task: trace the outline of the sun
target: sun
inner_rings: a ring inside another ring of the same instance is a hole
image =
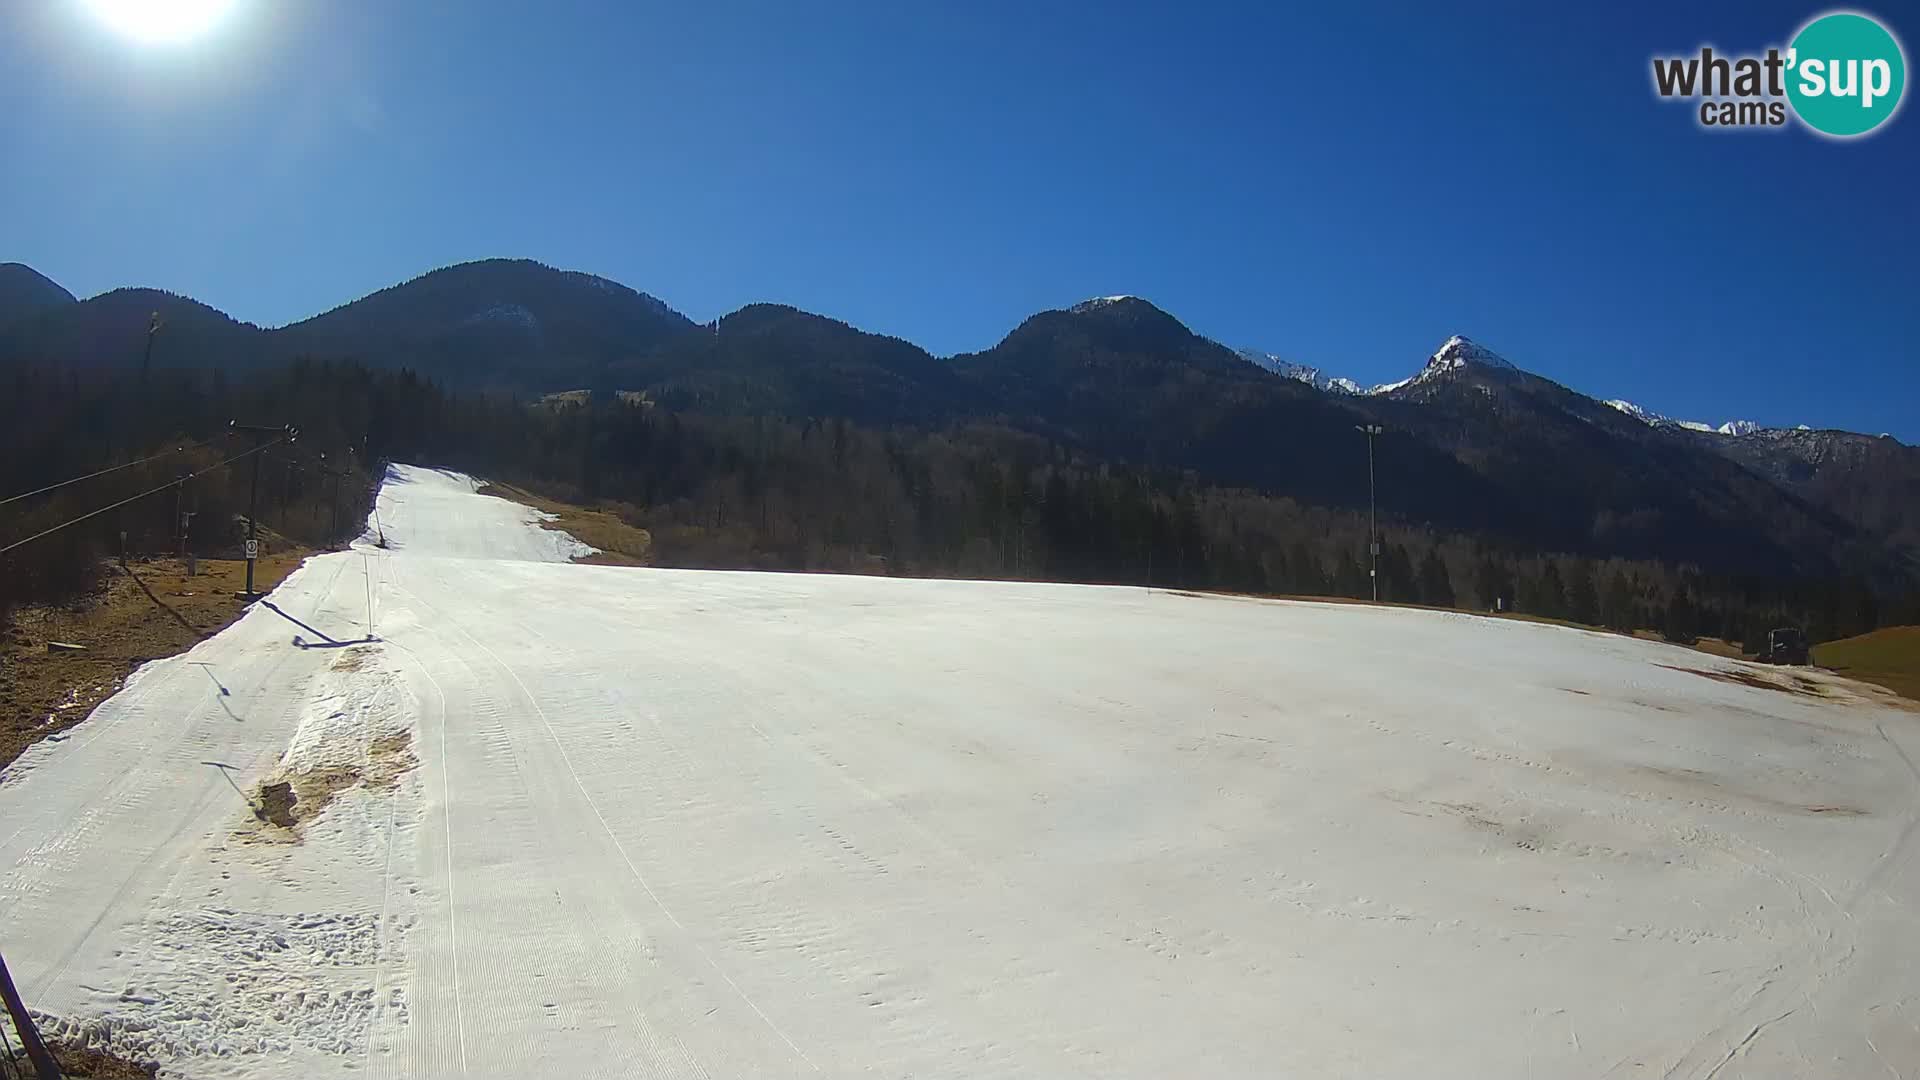
[[[236,0],[80,0],[81,4],[98,19],[116,32],[138,41],[150,43],[172,43],[186,41],[207,32],[235,5]]]

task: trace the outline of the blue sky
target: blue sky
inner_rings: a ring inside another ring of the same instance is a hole
[[[1791,130],[1711,134],[1650,92],[1649,56],[1781,44],[1820,7],[1763,3],[1574,5],[1270,4],[882,4],[245,0],[215,33],[180,46],[135,45],[106,31],[73,0],[13,0],[0,15],[1,258],[28,262],[84,296],[128,283],[180,290],[248,321],[280,325],[445,263],[505,254],[613,276],[701,320],[756,300],[785,301],[947,353],[989,346],[1027,314],[1099,294],[1138,293],[1224,343],[1256,346],[1366,382],[1404,377],[1449,333],[1463,333],[1568,386],[1688,418],[1847,427],[1920,441],[1919,114],[1908,108],[1876,136],[1843,145]],[[1912,49],[1920,19],[1881,9]]]

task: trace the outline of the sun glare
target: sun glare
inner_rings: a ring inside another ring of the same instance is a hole
[[[171,43],[189,40],[208,31],[234,6],[236,0],[81,0],[82,5],[104,24],[128,38],[147,43]]]

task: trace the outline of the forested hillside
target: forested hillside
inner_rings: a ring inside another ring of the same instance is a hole
[[[334,507],[344,508],[342,531],[357,528],[378,460],[444,464],[610,509],[653,534],[653,561],[666,565],[1107,582],[1279,594],[1367,596],[1365,513],[1210,483],[1191,471],[1120,464],[1002,422],[963,422],[940,427],[880,427],[843,419],[747,417],[678,409],[637,398],[530,405],[505,396],[445,390],[415,376],[329,362],[302,362],[252,374],[156,372],[145,385],[129,377],[17,370],[5,374],[0,488],[13,493],[182,444],[198,448],[28,501],[1,526],[0,545],[245,451],[252,437],[228,435],[227,422],[297,426],[299,439],[263,454],[262,523],[311,544],[336,539]],[[1877,596],[1863,578],[1733,575],[1702,566],[1544,550],[1396,519],[1385,527],[1380,593],[1389,601],[1518,610],[1596,624],[1753,640],[1771,624],[1806,623],[1818,638],[1846,636],[1885,622],[1918,619],[1912,595]],[[0,557],[0,576],[13,600],[65,600],[86,587],[88,558],[117,551],[122,530],[133,553],[174,546],[175,490],[170,488]],[[190,540],[199,551],[232,555],[241,534],[252,460],[193,479],[180,497],[197,512]]]
[[[653,557],[667,564],[1132,582],[1277,593],[1365,595],[1370,446],[1358,427],[1377,425],[1372,471],[1383,531],[1382,595],[1390,600],[1520,608],[1590,622],[1746,638],[1765,623],[1807,622],[1819,636],[1857,632],[1907,614],[1920,580],[1920,451],[1891,439],[1837,432],[1703,433],[1646,421],[1524,370],[1463,337],[1448,340],[1411,379],[1370,393],[1338,392],[1255,365],[1139,297],[1107,297],[1029,317],[988,350],[949,358],[789,306],[755,303],[704,326],[617,282],[522,261],[492,260],[435,271],[285,328],[264,330],[174,293],[128,288],[80,301],[24,266],[0,266],[0,375],[11,392],[0,406],[0,482],[13,493],[181,445],[191,450],[13,505],[0,530],[12,539],[225,459],[251,443],[224,434],[227,422],[298,426],[298,441],[263,452],[264,522],[310,542],[332,538],[336,480],[363,501],[377,460],[451,464],[585,502],[605,501],[654,534]],[[71,595],[95,551],[177,544],[174,497],[160,494],[13,554],[5,586],[19,597]],[[251,459],[188,483],[194,545],[232,544]]]
[[[1759,432],[1737,438],[1648,423],[1503,362],[1443,364],[1385,393],[1333,393],[1254,365],[1138,297],[1110,297],[1032,316],[989,350],[950,358],[790,307],[757,303],[700,327],[653,297],[608,280],[519,260],[490,260],[437,270],[276,331],[245,324],[187,298],[152,289],[124,289],[79,302],[24,266],[0,274],[0,363],[60,370],[264,370],[301,357],[355,361],[377,370],[410,370],[447,387],[534,396],[562,390],[643,397],[678,411],[794,420],[844,418],[866,426],[939,430],[954,424],[995,424],[1028,433],[1091,457],[1136,468],[1192,470],[1210,484],[1240,487],[1323,507],[1357,509],[1365,498],[1365,463],[1355,425],[1381,424],[1383,507],[1400,520],[1537,548],[1698,565],[1755,576],[1865,576],[1884,592],[1920,578],[1920,449],[1843,432]],[[1472,357],[1492,353],[1459,338]]]

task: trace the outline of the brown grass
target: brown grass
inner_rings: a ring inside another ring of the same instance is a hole
[[[150,1080],[157,1075],[157,1066],[152,1064],[143,1065],[91,1047],[74,1047],[50,1040],[46,1046],[65,1076],[74,1080]],[[35,1071],[23,1057],[14,1063],[0,1056],[0,1080],[35,1080]]]
[[[575,561],[589,564],[634,566],[651,565],[652,538],[648,530],[630,523],[620,512],[624,509],[631,513],[631,508],[618,503],[604,503],[596,507],[583,507],[557,501],[509,484],[489,481],[477,490],[478,494],[497,497],[555,515],[555,520],[543,523],[545,527],[565,532],[586,543],[600,549],[599,553]]]
[[[1662,664],[1663,668],[1688,673],[1726,683],[1810,697],[1827,697],[1826,689],[1813,680],[1789,671],[1762,673],[1744,670],[1720,671]]]
[[[166,558],[112,566],[103,590],[74,607],[30,608],[16,613],[13,628],[0,643],[0,768],[10,763],[31,744],[72,727],[118,689],[132,669],[142,662],[178,654],[235,621],[246,610],[235,594],[245,587],[245,562],[240,560],[200,560],[198,577],[186,578],[182,561]],[[256,589],[272,589],[305,559],[307,551],[265,555],[256,566]],[[48,652],[49,641],[83,645],[84,652]]]
[[[1885,628],[1851,638],[1824,643],[1813,647],[1813,658],[1816,663],[1849,677],[1879,685],[1912,701],[1920,702],[1920,625]]]
[[[1701,637],[1690,645],[1694,650],[1729,659],[1747,659],[1751,656],[1737,645],[1718,638]],[[1636,631],[1632,636],[1644,640],[1665,641],[1664,636],[1654,631],[1641,629]]]

